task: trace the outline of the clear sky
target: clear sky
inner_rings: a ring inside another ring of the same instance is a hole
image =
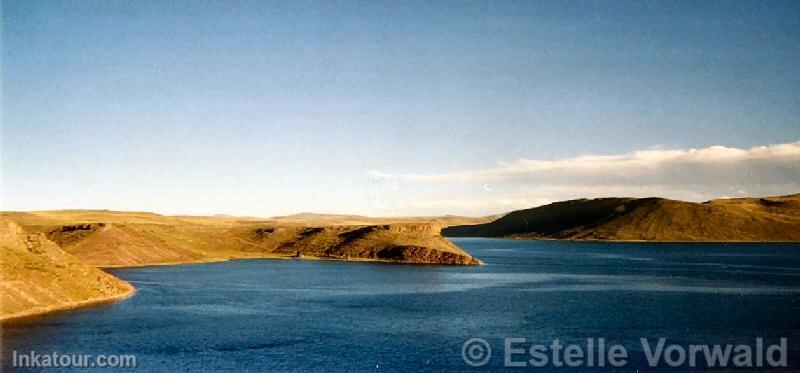
[[[390,215],[447,213],[481,215],[568,198],[614,195],[650,195],[697,200],[729,195],[800,193],[800,1],[543,1],[283,1],[39,1],[3,0],[2,9],[2,210],[99,208],[197,214],[225,213],[266,216],[306,211]],[[610,162],[617,168],[598,172]]]

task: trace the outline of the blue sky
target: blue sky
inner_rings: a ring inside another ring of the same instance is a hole
[[[3,1],[2,5],[2,210],[101,208],[199,214],[227,213],[266,216],[305,211],[390,215],[451,213],[481,215],[567,198],[613,195],[655,195],[696,200],[725,196],[798,192],[800,133],[800,2],[740,2],[506,1],[502,2],[254,1],[114,1]],[[657,176],[616,169],[614,175],[636,175],[616,183],[587,174],[562,178],[525,167],[524,177],[497,178],[497,170],[531,162],[549,162],[558,174],[575,174],[583,166],[568,162],[591,154],[635,158],[642,152],[685,150],[687,159],[659,161]],[[745,152],[697,171],[691,151],[719,146]],[[688,171],[668,181],[662,176],[682,167]],[[774,145],[761,153],[749,148]],[[755,171],[767,167],[770,178]],[[730,176],[713,172],[729,168]],[[441,175],[433,181],[418,177]]]

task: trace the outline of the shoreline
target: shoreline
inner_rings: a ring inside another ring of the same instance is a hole
[[[4,325],[24,321],[57,313],[100,306],[127,299],[135,295],[137,290],[132,284],[125,282],[130,288],[124,293],[106,297],[99,297],[91,298],[81,301],[70,302],[54,306],[42,306],[33,308],[12,314],[6,315],[0,315],[0,324]]]
[[[453,266],[449,264],[420,262],[407,262],[383,259],[365,258],[352,258],[348,259],[331,257],[305,256],[300,258],[282,255],[261,255],[250,257],[216,258],[192,261],[154,263],[127,265],[95,265],[94,267],[104,271],[109,270],[120,269],[171,266],[205,264],[220,263],[238,260],[302,260],[348,262],[386,264],[415,265],[430,265]],[[107,297],[97,297],[84,300],[66,303],[55,306],[42,306],[7,315],[0,315],[0,324],[14,323],[62,312],[101,306],[130,298],[138,291],[131,283],[125,282],[130,287],[125,293]],[[483,261],[476,259],[481,266]]]
[[[407,262],[387,259],[367,258],[349,258],[325,257],[305,255],[300,258],[288,255],[266,255],[262,255],[222,258],[208,258],[191,261],[168,262],[124,265],[93,265],[102,270],[170,266],[219,263],[238,260],[306,260],[388,264],[413,265],[453,265],[449,264],[422,262]],[[43,306],[7,315],[0,315],[0,324],[4,324],[22,321],[61,312],[100,306],[127,299],[135,295],[137,289],[131,284],[126,282],[130,287],[125,293],[107,297],[97,297],[75,302],[71,302],[55,306]],[[449,238],[473,238],[530,241],[590,242],[597,243],[635,243],[674,244],[678,243],[689,244],[797,244],[799,241],[664,241],[630,240],[573,239],[539,238],[509,237],[464,237],[444,237]],[[476,259],[479,265],[484,265],[483,261]]]
[[[478,263],[474,265],[463,265],[443,263],[427,262],[402,261],[387,259],[350,257],[348,258],[328,257],[305,255],[301,258],[288,255],[259,255],[257,256],[250,256],[223,258],[210,258],[200,259],[196,261],[188,261],[170,262],[135,264],[127,265],[97,265],[89,264],[103,270],[110,269],[119,269],[168,266],[219,263],[238,260],[302,260],[325,261],[346,262],[369,263],[394,264],[401,265],[427,265],[450,266],[467,266],[484,265],[483,261],[473,257]]]

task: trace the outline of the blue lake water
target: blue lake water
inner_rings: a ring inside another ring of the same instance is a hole
[[[789,369],[800,369],[800,244],[672,244],[529,241],[461,238],[452,240],[487,264],[477,267],[421,266],[317,261],[263,260],[112,270],[113,274],[133,283],[138,290],[134,297],[110,305],[60,313],[3,327],[3,366],[10,369],[10,353],[31,351],[85,354],[135,354],[139,371],[248,370],[256,371],[475,370],[462,359],[462,343],[475,336],[486,340],[494,352],[482,369],[503,370],[504,336],[525,338],[530,342],[549,343],[557,337],[562,343],[585,343],[586,338],[604,338],[607,344],[623,344],[629,356],[623,370],[648,367],[638,338],[666,337],[671,344],[745,343],[754,346],[757,336],[772,344],[787,337]]]

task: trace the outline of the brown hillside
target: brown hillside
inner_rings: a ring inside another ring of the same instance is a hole
[[[145,213],[132,213],[129,219],[123,212],[85,211],[55,211],[28,213],[3,213],[7,218],[14,219],[31,231],[41,233],[83,262],[102,267],[109,267],[217,261],[236,258],[277,257],[293,257],[299,252],[308,258],[369,260],[411,263],[451,264],[475,264],[479,262],[442,237],[438,225],[428,223],[312,226],[305,224],[264,220],[240,220],[228,217],[171,217]]]
[[[406,262],[411,263],[437,263],[470,265],[479,263],[439,234],[439,228],[428,224],[393,224],[391,225],[333,226],[323,227],[279,227],[269,226],[257,228],[252,238],[256,245],[256,249],[264,252],[289,255],[297,252],[317,257],[342,258],[360,258]]]
[[[27,213],[15,212],[0,213],[0,321],[8,319],[118,299],[126,296],[134,290],[130,285],[94,267],[112,267],[220,261],[235,258],[291,258],[300,253],[304,258],[315,259],[384,261],[388,262],[463,265],[477,265],[478,261],[442,237],[438,225],[430,223],[308,226],[304,224],[223,217],[170,217],[147,213],[69,210]]]
[[[50,230],[47,235],[54,241],[60,244],[65,250],[85,263],[100,266],[107,265],[120,266],[137,265],[145,263],[161,263],[197,261],[202,259],[205,254],[181,247],[177,242],[173,244],[148,233],[147,226],[137,227],[108,223],[83,224],[94,228],[86,230],[71,230],[65,231],[65,228],[71,228],[76,225],[67,225],[57,229]]]
[[[109,301],[122,298],[133,292],[133,286],[89,265],[82,263],[71,255],[65,252],[43,234],[27,232],[17,224],[3,219],[0,223],[0,320],[4,320]]]
[[[657,198],[609,198],[573,200],[555,203],[531,209],[515,211],[488,224],[449,227],[442,232],[446,236],[507,237],[542,239],[636,240],[661,241],[800,241],[800,194],[780,197],[727,199],[713,200],[702,204]]]

